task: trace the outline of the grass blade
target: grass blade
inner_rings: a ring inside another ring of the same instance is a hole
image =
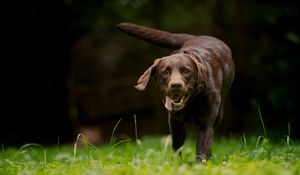
[[[114,137],[114,136],[116,129],[120,123],[122,119],[120,118],[116,125],[114,126],[111,137],[110,142],[110,146],[112,144]]]
[[[137,125],[136,114],[134,114],[134,118],[135,130],[135,138],[137,144],[138,141],[137,129]]]
[[[266,129],[264,123],[261,112],[259,105],[258,107],[258,111],[260,119],[264,133],[265,138],[268,138],[267,135]]]

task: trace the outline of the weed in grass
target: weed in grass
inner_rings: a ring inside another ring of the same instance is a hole
[[[260,136],[257,138],[256,145],[256,149],[253,156],[252,156],[254,160],[259,159],[263,159],[268,158],[266,159],[271,159],[271,147],[270,143],[266,130],[262,115],[259,105],[258,107],[258,112],[261,124],[263,129],[264,135],[265,136]]]
[[[25,159],[29,161],[32,159],[37,159],[41,161],[42,163],[46,164],[47,162],[47,154],[46,149],[42,146],[38,144],[32,143],[28,144],[26,144],[21,147],[16,153],[13,157],[12,160],[14,160],[18,158],[18,156],[24,156]],[[41,157],[39,153],[38,153],[36,149],[33,148],[38,148],[42,150],[43,150],[43,156]],[[31,154],[30,152],[31,150]]]
[[[79,143],[83,143],[84,145],[85,146],[89,146],[87,147],[91,150],[90,148],[94,149],[92,150],[97,150],[99,149],[90,143],[88,141],[84,135],[80,133],[77,136],[77,138],[74,144],[73,149],[73,162],[76,159],[77,151]],[[91,151],[88,151],[90,152],[89,154],[91,157]]]
[[[119,119],[119,120],[114,127],[112,133],[111,138],[109,144],[111,145],[116,142],[115,135],[114,137],[115,133],[115,132],[122,119]]]
[[[285,162],[288,163],[289,161],[289,155],[294,151],[294,147],[292,145],[292,141],[290,137],[290,123],[288,123],[288,133],[286,137],[286,151]]]
[[[264,133],[265,138],[268,138],[266,130],[262,116],[261,111],[259,106],[258,105],[258,110],[259,116],[261,123]]]
[[[244,132],[243,136],[243,140],[242,145],[245,151],[248,152],[249,152],[247,144],[247,140]]]
[[[137,125],[136,114],[134,114],[134,118],[135,130],[135,136],[136,144],[140,146],[141,144],[141,142],[138,138],[138,134]]]
[[[111,137],[109,145],[110,144],[112,148],[112,149],[119,145],[120,144],[124,143],[125,142],[129,142],[133,140],[131,138],[119,141],[118,143],[117,140],[115,136],[115,132],[122,119],[119,119],[119,120],[115,126],[114,126]]]

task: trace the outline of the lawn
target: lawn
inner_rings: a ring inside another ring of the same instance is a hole
[[[280,174],[287,175],[291,174],[296,175],[300,175],[300,144],[291,141],[289,137],[283,137],[281,141],[274,143],[263,137],[221,138],[216,138],[213,144],[213,154],[211,159],[202,163],[195,163],[195,144],[193,139],[188,138],[182,150],[182,158],[176,155],[171,149],[169,137],[146,137],[139,140],[125,140],[121,142],[116,142],[112,140],[110,144],[96,147],[88,144],[84,147],[79,147],[79,142],[69,145],[57,145],[50,147],[46,147],[36,144],[28,144],[18,148],[8,148],[2,147],[0,154],[0,174],[6,175],[15,174],[41,174],[45,175],[58,174],[76,175],[91,174],[107,174],[111,175],[118,174],[137,174],[142,175],[161,174],[165,175],[182,174],[201,174],[248,175],[273,175]],[[84,140],[82,136],[80,140]]]

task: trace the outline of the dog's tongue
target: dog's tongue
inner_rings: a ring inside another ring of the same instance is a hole
[[[173,109],[173,102],[169,96],[166,96],[165,102],[164,106],[165,104],[165,107],[168,111],[172,111]]]

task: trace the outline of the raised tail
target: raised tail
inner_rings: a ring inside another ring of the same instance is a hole
[[[168,32],[150,28],[130,23],[121,23],[116,26],[120,29],[120,30],[128,34],[138,38],[152,44],[158,45],[164,47],[177,49],[181,47],[185,42],[195,37],[195,36],[187,34],[182,34],[170,33]]]

